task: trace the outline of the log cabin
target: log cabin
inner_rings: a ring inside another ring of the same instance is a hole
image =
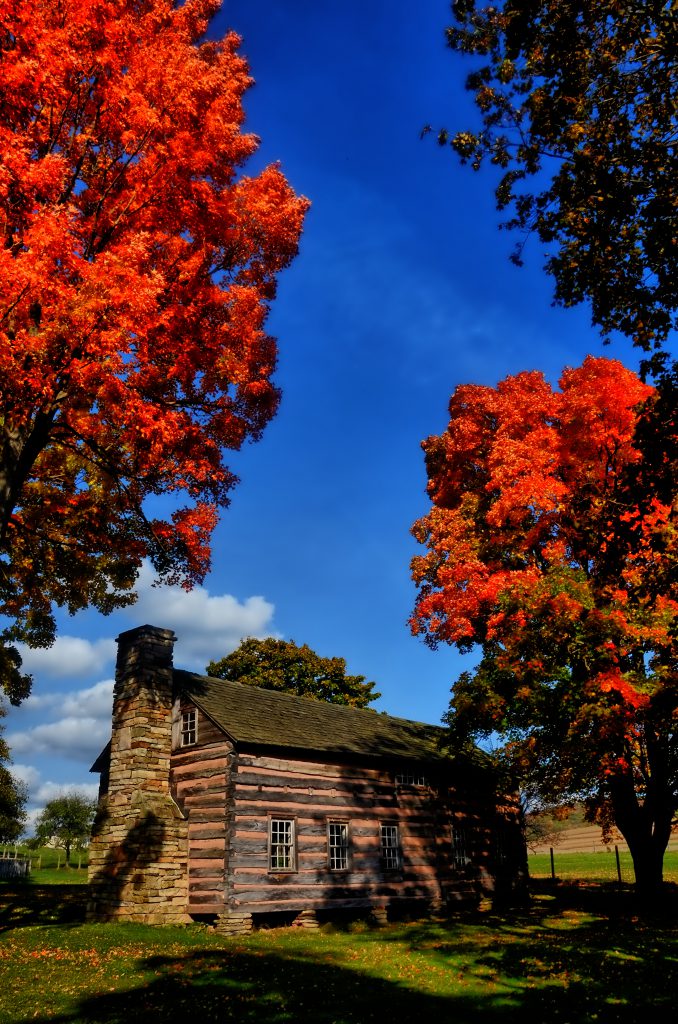
[[[223,931],[241,934],[263,919],[315,926],[323,917],[349,912],[371,913],[374,918],[477,901],[483,891],[506,892],[520,886],[525,879],[525,852],[516,797],[499,792],[492,771],[481,756],[452,757],[441,749],[442,728],[393,717],[370,709],[355,709],[173,669],[173,632],[145,625],[118,636],[112,739],[91,769],[100,773],[100,800],[90,848],[88,913],[91,920],[119,919],[152,923],[212,921]]]

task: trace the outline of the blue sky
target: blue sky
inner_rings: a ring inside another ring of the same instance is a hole
[[[416,548],[408,529],[427,508],[421,440],[446,428],[448,397],[458,383],[494,383],[509,373],[536,367],[556,381],[564,365],[578,365],[587,353],[611,354],[636,367],[638,356],[623,342],[605,350],[589,323],[588,309],[564,310],[551,307],[551,284],[542,271],[543,254],[535,243],[520,271],[507,261],[514,238],[498,230],[490,175],[472,173],[420,132],[424,125],[465,127],[473,121],[472,105],[462,86],[468,66],[444,47],[450,8],[445,0],[416,4],[402,0],[285,0],[227,0],[210,33],[217,37],[230,27],[240,33],[256,84],[247,97],[247,127],[263,140],[251,170],[278,160],[295,189],[313,201],[298,259],[282,278],[268,326],[279,341],[282,407],[261,441],[234,456],[230,465],[242,478],[213,540],[213,572],[197,592],[155,587],[144,572],[137,606],[106,618],[90,613],[60,617],[60,638],[49,652],[27,652],[26,665],[34,673],[34,695],[4,721],[17,773],[29,783],[33,810],[64,786],[96,785],[88,768],[110,733],[110,702],[116,634],[144,622],[176,630],[176,665],[197,670],[231,650],[242,636],[274,634],[308,644],[323,655],[344,655],[350,671],[374,679],[383,695],[378,707],[401,716],[437,722],[448,706],[450,686],[465,662],[452,649],[430,652],[407,628],[415,594],[408,567]]]

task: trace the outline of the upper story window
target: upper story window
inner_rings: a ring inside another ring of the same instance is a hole
[[[428,785],[428,780],[426,776],[412,773],[399,773],[395,775],[395,781],[396,785],[415,786],[424,787]]]
[[[279,870],[284,871],[296,871],[295,830],[295,824],[294,819],[285,819],[271,818],[269,826],[269,869],[273,871]]]
[[[195,709],[182,711],[181,722],[181,747],[192,745],[197,742],[197,713]]]
[[[381,856],[382,866],[384,870],[399,870],[401,867],[401,854],[399,828],[396,824],[381,823],[380,828]]]
[[[349,845],[348,822],[337,822],[328,822],[327,828],[328,844],[328,862],[330,870],[348,870],[349,864]]]

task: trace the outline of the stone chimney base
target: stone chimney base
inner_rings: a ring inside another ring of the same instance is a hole
[[[172,743],[173,671],[172,650],[175,637],[173,631],[147,625],[122,633],[118,638],[118,654],[113,701],[113,726],[107,792],[102,798],[94,825],[89,860],[90,898],[87,911],[90,920],[124,920],[151,923],[178,923],[188,921],[188,821],[172,798],[170,778]]]
[[[138,791],[129,803],[115,805],[107,797],[101,802],[94,826],[89,855],[89,899],[87,913],[89,921],[119,920],[158,924],[186,923],[192,920],[186,911],[188,900],[187,843],[187,822],[170,796]]]

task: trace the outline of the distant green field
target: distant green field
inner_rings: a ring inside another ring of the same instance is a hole
[[[617,881],[618,877],[614,850],[591,853],[559,853],[555,846],[554,853],[555,876],[563,880]],[[551,877],[551,864],[549,854],[530,854],[528,858],[529,875],[534,879]],[[678,851],[672,851],[665,854],[664,867],[664,879],[670,882],[678,882]],[[634,882],[634,876],[631,856],[628,851],[619,851],[622,881],[630,883]]]
[[[65,851],[47,847],[32,850],[19,846],[16,851],[19,858],[31,858],[31,880],[43,884],[51,884],[56,883],[65,884],[82,883],[87,881],[87,851],[82,852],[72,851],[70,868],[65,865]],[[0,859],[7,857],[12,860],[15,855],[14,847],[0,847]]]
[[[25,850],[19,847],[19,856],[31,856],[31,881],[42,884],[75,884],[87,882],[87,850],[80,854],[74,852],[71,856],[71,868],[66,868],[64,851],[46,847],[35,851]],[[560,852],[554,846],[554,860],[556,877],[566,881],[584,880],[606,882],[617,881],[617,871],[614,850],[591,853]],[[529,854],[528,861],[530,877],[539,879],[552,877],[549,854]],[[666,853],[664,863],[664,877],[666,881],[678,883],[678,850]],[[627,851],[620,851],[620,863],[623,883],[633,883],[634,877],[631,856]],[[5,849],[0,847],[0,859]],[[13,857],[14,851],[12,846],[11,851]]]
[[[46,847],[35,851],[18,849],[19,856],[31,856],[31,881],[42,884],[75,884],[87,882],[87,851],[80,854],[76,852],[71,854],[71,868],[66,868],[64,851]],[[617,881],[617,871],[614,850],[591,853],[560,852],[554,846],[554,861],[556,877],[568,881],[584,880],[606,882]],[[551,877],[551,866],[549,854],[529,854],[528,861],[530,877],[538,879]],[[664,877],[666,881],[678,883],[678,850],[666,853],[664,861]],[[620,863],[623,883],[633,883],[634,877],[631,856],[627,851],[620,851]],[[0,859],[4,851],[0,846]],[[11,848],[12,857],[15,851]]]

